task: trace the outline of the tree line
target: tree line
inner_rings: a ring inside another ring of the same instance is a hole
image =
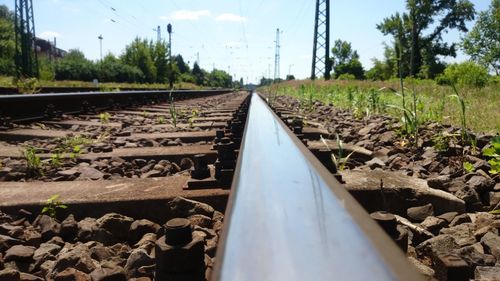
[[[340,79],[358,79],[385,80],[398,77],[404,78],[409,77],[425,79],[435,79],[441,83],[462,83],[471,86],[485,86],[490,77],[489,73],[494,73],[497,82],[500,68],[500,0],[492,0],[488,9],[478,14],[478,20],[469,33],[466,22],[473,20],[476,14],[473,4],[467,0],[443,0],[439,1],[419,0],[406,0],[406,12],[392,15],[384,19],[376,28],[384,34],[392,37],[392,44],[384,44],[384,58],[381,60],[374,58],[372,68],[367,71],[364,70],[356,50],[352,48],[351,43],[341,40],[336,40],[332,49],[332,57],[333,77]],[[443,41],[443,34],[455,29],[468,34],[460,42],[450,44]],[[455,57],[459,48],[472,58],[468,62],[447,64],[441,59],[447,57]]]
[[[39,59],[40,80],[63,80],[92,81],[96,79],[102,82],[151,83],[189,82],[200,86],[217,87],[233,87],[232,77],[224,71],[215,69],[209,72],[203,69],[195,62],[192,69],[184,60],[181,55],[172,56],[172,61],[168,58],[169,46],[165,40],[155,42],[137,37],[129,44],[125,48],[121,55],[117,56],[110,53],[97,62],[87,59],[81,51],[76,49],[70,50],[62,58],[51,59],[42,55]],[[0,75],[14,76],[16,71],[15,64],[15,46],[14,17],[12,12],[4,5],[0,5]]]

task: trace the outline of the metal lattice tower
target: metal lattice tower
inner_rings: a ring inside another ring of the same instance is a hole
[[[313,49],[312,66],[311,79],[313,80],[318,77],[324,76],[325,80],[330,79],[331,64],[329,56],[330,27],[330,0],[316,0],[316,12],[315,17],[314,38]]]
[[[35,42],[35,30],[33,10],[32,0],[15,0],[15,30],[16,52],[16,73],[18,77],[38,77],[38,63]]]
[[[275,44],[276,42],[275,59],[274,78],[275,81],[280,78],[280,32],[279,27],[276,31],[276,39]]]

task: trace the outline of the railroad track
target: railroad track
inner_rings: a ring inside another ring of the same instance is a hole
[[[58,210],[57,217],[61,220],[71,214],[76,218],[99,217],[111,212],[161,223],[172,218],[164,203],[180,196],[209,204],[226,215],[222,236],[216,235],[219,247],[212,280],[420,280],[399,249],[335,178],[337,172],[325,143],[332,143],[327,131],[311,124],[306,128],[302,119],[285,109],[275,108],[276,115],[258,94],[215,92],[174,92],[174,99],[168,100],[166,92],[77,94],[70,97],[37,94],[38,107],[27,103],[30,98],[10,98],[12,104],[1,103],[5,130],[0,132],[0,179],[0,211],[16,215],[22,207],[33,220],[47,199],[56,194],[68,208]],[[164,225],[166,236],[178,237],[184,224]],[[201,275],[196,269],[189,280],[203,280],[205,272]],[[205,265],[212,269],[215,251],[210,250],[209,261]],[[169,267],[156,264],[157,275]],[[162,250],[158,243],[169,243],[158,239],[157,257]],[[14,108],[21,103],[26,107],[20,111]],[[367,156],[359,149],[357,157]],[[205,240],[205,255],[208,246]]]
[[[238,114],[246,97],[245,93],[230,93],[226,90],[197,92],[193,91],[160,92],[156,91],[119,93],[86,93],[9,97],[0,97],[2,110],[10,113],[4,118],[9,119],[6,130],[0,132],[0,156],[3,160],[4,168],[2,177],[3,181],[69,181],[77,179],[84,180],[86,172],[90,172],[90,179],[149,178],[175,174],[195,166],[193,161],[214,163],[217,158],[216,142],[221,142],[226,135],[237,138],[236,134],[242,134],[242,125],[238,118],[244,118],[244,109]],[[154,169],[155,165],[165,164],[165,170]],[[41,120],[41,122],[22,124],[29,120]],[[52,109],[52,114],[47,114],[47,108]],[[26,158],[27,152],[33,159]],[[18,168],[19,164],[28,169]]]
[[[59,117],[63,114],[89,113],[110,108],[116,108],[136,106],[142,104],[164,102],[170,99],[177,101],[182,99],[221,94],[229,92],[228,90],[217,90],[195,91],[188,90],[168,91],[159,91],[137,91],[115,92],[84,92],[60,94],[15,95],[7,96],[0,96],[0,125],[4,126],[8,126],[10,122],[19,122],[39,120]]]
[[[103,92],[103,88],[99,87],[39,87],[34,89],[37,94],[58,93],[69,93],[90,92]],[[19,93],[19,89],[15,87],[0,87],[0,95],[11,95],[24,94],[20,92]],[[117,87],[118,90],[123,91],[149,91],[153,89],[147,88],[137,88]],[[157,89],[160,90],[169,90],[167,89]]]

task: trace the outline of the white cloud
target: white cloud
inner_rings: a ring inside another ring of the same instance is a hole
[[[57,32],[53,31],[45,31],[41,33],[36,36],[43,39],[48,39],[52,40],[54,37],[58,37],[62,36]]]
[[[235,14],[227,13],[223,13],[216,17],[216,20],[219,21],[227,21],[240,22],[247,21],[247,18]]]
[[[165,20],[171,19],[174,20],[198,20],[202,17],[209,16],[212,14],[209,10],[177,10],[179,11],[175,11],[168,16],[161,16],[160,19]]]

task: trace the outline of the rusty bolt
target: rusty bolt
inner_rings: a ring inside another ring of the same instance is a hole
[[[224,130],[216,130],[216,139],[222,140],[220,139],[224,138]]]
[[[210,171],[207,164],[207,158],[205,154],[198,154],[194,156],[194,170],[191,171],[191,177],[194,179],[204,179],[210,177]]]
[[[296,126],[294,127],[293,128],[293,133],[296,134],[302,134],[302,127],[300,126]]]
[[[187,219],[179,218],[175,218],[167,222],[164,226],[165,235],[161,237],[156,241],[155,250],[156,272],[155,277],[155,281],[173,280],[171,281],[189,280],[200,281],[204,280],[205,271],[204,252],[204,241],[203,236],[193,235],[190,223]]]
[[[382,211],[378,211],[370,214],[371,218],[377,222],[385,231],[385,232],[391,236],[393,236],[394,235],[396,231],[397,223],[396,217],[392,214],[387,212]]]
[[[192,233],[191,226],[189,220],[182,218],[175,218],[170,220],[164,225],[165,241],[167,243],[170,245],[180,245],[189,243],[192,239]]]

